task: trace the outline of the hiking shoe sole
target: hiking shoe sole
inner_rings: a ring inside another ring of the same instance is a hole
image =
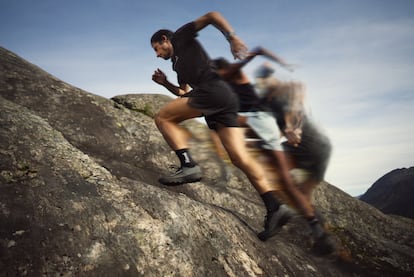
[[[160,178],[159,181],[161,184],[171,186],[181,185],[181,184],[197,182],[201,180],[202,178],[202,174],[201,170],[199,166],[195,166],[190,168],[188,167],[183,167],[177,170],[178,171],[169,176],[165,176]]]

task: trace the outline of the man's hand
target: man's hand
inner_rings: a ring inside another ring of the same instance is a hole
[[[244,42],[240,40],[237,36],[233,36],[229,39],[231,46],[231,51],[233,55],[234,59],[238,59],[241,60],[245,59],[248,55],[247,49],[248,49]]]
[[[167,81],[167,78],[164,72],[163,73],[160,69],[156,69],[158,70],[155,70],[153,75],[152,76],[152,80],[157,83],[161,85],[165,85]]]
[[[297,129],[290,128],[286,128],[284,132],[287,139],[288,139],[288,143],[296,147],[298,147],[301,142],[301,138],[302,132],[301,128],[295,128]]]
[[[298,67],[298,65],[286,63],[283,59],[270,51],[260,46],[257,47],[251,50],[251,53],[255,55],[261,55],[279,64],[287,70],[291,72],[295,71]]]

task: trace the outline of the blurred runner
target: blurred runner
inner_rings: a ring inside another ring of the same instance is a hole
[[[298,82],[281,82],[272,76],[273,72],[269,66],[263,65],[256,72],[256,79],[258,84],[264,95],[264,102],[273,113],[277,121],[279,127],[283,134],[288,140],[282,144],[286,155],[292,158],[294,165],[294,169],[290,171],[295,182],[288,181],[286,167],[282,166],[280,169],[285,182],[283,182],[284,187],[296,204],[306,219],[311,229],[314,242],[313,247],[313,251],[317,254],[323,255],[331,253],[335,251],[336,245],[335,241],[328,232],[323,229],[321,214],[317,216],[311,199],[313,189],[323,180],[328,164],[331,152],[331,144],[329,138],[319,130],[306,113],[304,105],[305,92],[305,88],[303,84]]]

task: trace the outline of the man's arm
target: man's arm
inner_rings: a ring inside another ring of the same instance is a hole
[[[222,32],[231,45],[231,50],[235,59],[243,59],[247,54],[247,48],[243,42],[238,37],[235,33],[233,28],[223,16],[218,12],[210,12],[194,20],[196,32],[204,28],[209,25],[212,25]]]
[[[288,107],[286,107],[284,116],[286,127],[284,133],[290,144],[296,146],[301,143],[302,128],[304,113],[304,104],[305,90],[304,86],[300,83],[295,83],[293,82],[289,84],[289,87],[285,89],[284,93],[288,94],[289,101],[288,102]]]
[[[239,62],[233,63],[231,63],[226,67],[221,68],[217,70],[217,71],[222,78],[227,79],[231,78],[235,75],[240,73],[241,68],[249,62],[252,58],[253,57],[249,57]]]
[[[301,143],[302,133],[301,123],[302,119],[302,115],[296,112],[286,112],[285,115],[286,128],[283,132],[289,143],[295,146],[297,146]]]
[[[279,64],[283,67],[290,71],[294,71],[295,67],[294,65],[286,63],[285,60],[275,54],[269,50],[259,46],[260,47],[257,47],[250,52],[255,53],[257,54],[255,55],[261,55]]]
[[[180,86],[176,86],[167,80],[167,78],[164,72],[163,72],[159,69],[157,69],[152,76],[152,80],[157,83],[163,86],[172,93],[177,96],[181,96],[187,93],[190,87],[186,84],[180,84]]]
[[[285,62],[284,60],[275,54],[268,50],[262,47],[259,46],[248,52],[246,58],[239,62],[233,63],[232,63],[227,67],[219,70],[221,76],[226,77],[232,76],[232,75],[237,73],[246,65],[257,56],[261,55],[273,61],[278,63],[282,66],[288,69],[289,71],[293,71],[294,66]]]
[[[227,78],[231,78],[234,74],[238,74],[243,67],[248,64],[251,60],[258,55],[259,55],[259,53],[254,51],[250,51],[244,59],[239,62],[231,63],[226,67],[224,67],[218,70],[219,74],[225,79]]]

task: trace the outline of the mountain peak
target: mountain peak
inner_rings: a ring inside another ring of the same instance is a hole
[[[414,219],[414,167],[408,168],[400,168],[391,171],[380,178],[368,189],[366,193],[361,196],[360,200],[370,204],[387,214],[391,214],[398,215]]]

